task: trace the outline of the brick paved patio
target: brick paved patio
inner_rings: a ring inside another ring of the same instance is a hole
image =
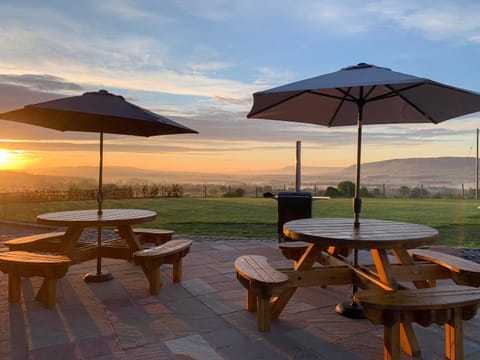
[[[11,359],[238,359],[381,359],[383,355],[383,327],[373,325],[366,320],[354,320],[341,317],[334,312],[335,305],[347,298],[351,289],[347,287],[305,288],[299,290],[278,320],[273,321],[271,332],[261,333],[256,330],[256,315],[244,310],[244,290],[236,279],[233,264],[236,257],[245,254],[261,254],[267,256],[273,265],[285,267],[292,264],[283,258],[274,240],[194,240],[191,251],[184,260],[184,281],[180,284],[171,284],[171,266],[162,266],[163,286],[159,295],[149,295],[147,289],[148,283],[139,267],[121,260],[104,260],[103,265],[115,276],[113,281],[102,283],[87,283],[82,280],[83,273],[95,270],[95,261],[73,266],[59,284],[57,307],[53,310],[44,309],[34,299],[34,294],[41,280],[34,278],[22,281],[24,296],[20,304],[8,304],[7,299],[7,275],[0,275],[0,359]],[[444,328],[436,325],[424,328],[415,325],[425,359],[444,359]],[[480,314],[465,324],[465,359],[480,359]]]

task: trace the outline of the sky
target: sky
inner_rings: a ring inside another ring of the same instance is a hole
[[[422,77],[470,90],[480,91],[480,3],[476,0],[361,0],[161,0],[6,1],[0,0],[0,113],[29,104],[101,89],[123,96],[131,102],[197,130],[199,134],[158,136],[148,138],[105,134],[104,166],[133,166],[143,169],[234,173],[267,171],[294,165],[296,141],[302,141],[302,166],[339,167],[353,165],[356,160],[356,131],[354,127],[328,128],[315,125],[245,118],[252,106],[254,92],[335,71],[341,68],[363,62]],[[363,127],[362,162],[414,157],[475,156],[476,130],[480,125],[480,112],[466,117],[437,124],[377,126]],[[98,162],[98,134],[62,132],[0,120],[0,169],[19,169],[27,171],[59,166],[96,166]]]

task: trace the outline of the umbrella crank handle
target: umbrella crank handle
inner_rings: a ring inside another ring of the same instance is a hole
[[[97,197],[98,209],[97,213],[98,215],[102,215],[103,213],[102,209],[103,197],[103,193],[104,192],[101,191],[97,192]]]
[[[353,207],[354,211],[355,219],[354,223],[355,227],[359,227],[359,215],[361,211],[362,203],[362,199],[358,197],[355,197],[353,200]]]

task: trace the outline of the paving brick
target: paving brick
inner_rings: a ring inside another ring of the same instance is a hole
[[[57,306],[52,310],[45,309],[35,301],[34,296],[41,282],[38,277],[22,281],[23,296],[20,303],[10,305],[7,300],[7,277],[0,274],[0,359],[55,359],[59,358],[103,360],[118,359],[197,359],[320,359],[369,359],[382,358],[383,346],[383,328],[372,324],[366,320],[354,320],[341,317],[335,313],[334,308],[337,303],[348,299],[351,293],[351,286],[336,286],[303,288],[298,290],[278,320],[273,320],[270,332],[257,332],[257,314],[245,310],[245,290],[237,281],[233,263],[236,257],[245,254],[260,254],[268,257],[270,262],[276,266],[292,266],[292,262],[283,258],[275,240],[255,239],[195,239],[190,252],[184,259],[182,284],[171,283],[171,265],[161,267],[163,285],[158,295],[148,294],[148,282],[140,267],[126,261],[110,259],[102,262],[104,269],[114,275],[113,281],[102,283],[86,283],[81,279],[86,272],[95,271],[95,260],[72,266],[66,276],[59,282]],[[425,328],[414,324],[425,359],[443,359],[444,332],[442,327],[432,326]],[[465,359],[480,359],[480,314],[465,323]],[[371,261],[367,252],[360,252],[360,262]]]

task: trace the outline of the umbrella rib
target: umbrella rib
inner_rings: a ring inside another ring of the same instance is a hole
[[[386,85],[386,87],[390,89],[390,90],[413,108],[418,112],[427,118],[432,122],[436,124],[439,121],[437,121],[430,116],[429,116],[416,105],[408,99],[403,96],[401,92],[394,90],[390,85]],[[418,84],[417,86],[408,87],[410,88],[417,87],[421,85],[422,84]],[[405,88],[401,90],[401,91],[405,90]]]
[[[337,88],[337,90],[343,93],[343,96],[339,96],[320,92],[311,90],[307,91],[309,93],[315,95],[331,98],[344,101],[349,101],[354,102],[358,100],[353,97],[353,96],[344,90],[340,88]],[[345,95],[348,95],[349,97],[350,98],[346,98]],[[350,87],[349,90],[351,89]]]
[[[368,97],[374,90],[377,86],[378,85],[373,85],[369,90],[365,96],[363,98],[364,102],[366,98],[367,100],[368,98]]]
[[[290,100],[302,95],[305,93],[310,92],[308,91],[301,91],[297,93],[296,93],[289,97],[280,101],[258,110],[259,111],[252,112],[247,115],[248,118],[254,117],[256,115],[270,109],[279,105],[286,102],[290,101]]]
[[[334,113],[329,121],[327,126],[330,127],[335,119],[342,106],[345,101],[353,101],[351,100],[347,100],[347,96],[351,96],[350,92],[351,88],[350,86],[348,89],[348,91],[344,91],[343,89],[339,88],[336,89],[340,91],[340,92],[344,94],[345,95],[341,98],[338,99],[341,100],[338,104],[338,105]]]

